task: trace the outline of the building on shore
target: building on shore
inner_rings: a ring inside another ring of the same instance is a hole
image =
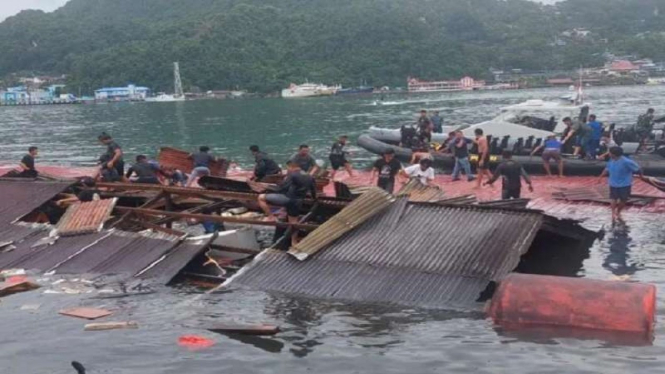
[[[7,88],[9,89],[0,92],[0,105],[34,105],[57,104],[68,104],[77,102],[77,98],[73,95],[63,93],[66,86],[61,84],[56,84],[43,88],[31,88],[25,85]]]
[[[127,87],[120,87],[102,88],[95,91],[95,101],[144,101],[149,94],[150,88],[132,85],[128,85]]]

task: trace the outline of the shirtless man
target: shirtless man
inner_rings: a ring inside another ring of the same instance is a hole
[[[488,179],[492,177],[489,169],[490,159],[489,145],[486,137],[485,137],[482,129],[476,129],[475,132],[476,138],[476,142],[478,146],[478,152],[479,156],[477,177],[476,188],[480,188],[482,185],[483,176],[487,176]]]

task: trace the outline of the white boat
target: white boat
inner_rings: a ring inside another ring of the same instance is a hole
[[[174,62],[174,94],[170,95],[165,93],[161,93],[153,97],[149,97],[144,100],[147,102],[181,102],[186,100],[183,90],[182,84],[178,62]]]
[[[300,85],[292,84],[286,89],[282,90],[282,98],[303,98],[308,97],[329,96],[334,95],[337,90],[337,87],[332,87],[321,84],[307,83]]]
[[[442,134],[432,134],[432,141],[440,143],[448,137],[448,132],[461,129],[466,137],[474,137],[474,131],[479,128],[486,134],[496,138],[511,137],[511,143],[520,138],[544,138],[552,134],[560,135],[565,131],[565,124],[561,121],[568,116],[575,120],[584,112],[588,113],[590,105],[583,102],[583,93],[579,91],[570,96],[562,97],[560,101],[529,100],[521,103],[501,108],[500,114],[493,119],[473,125],[445,126]],[[377,140],[394,143],[399,142],[401,138],[400,129],[390,129],[371,127],[369,131],[369,136]]]

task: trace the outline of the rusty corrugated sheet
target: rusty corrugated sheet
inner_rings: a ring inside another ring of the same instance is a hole
[[[408,196],[410,202],[429,202],[436,203],[446,199],[445,193],[442,189],[423,185],[418,179],[411,179],[408,183],[404,185],[397,195],[400,196]]]
[[[204,237],[192,238],[183,241],[176,247],[157,262],[152,265],[138,276],[143,279],[159,279],[165,283],[169,283],[183,268],[197,256],[207,250],[213,238],[212,234]]]
[[[606,186],[593,186],[595,187],[573,188],[560,188],[558,192],[554,192],[552,195],[555,199],[564,200],[572,202],[592,202],[606,204],[610,204],[611,200],[609,194],[609,188]],[[651,204],[656,200],[657,196],[637,196],[631,195],[627,202],[627,205],[645,206]]]
[[[173,167],[186,173],[190,173],[194,166],[193,161],[189,158],[190,152],[188,152],[174,148],[168,147],[162,147],[158,157],[159,166],[168,167]],[[224,159],[221,159],[217,162],[210,163],[210,170],[212,175],[222,177],[226,176],[229,165],[228,161]]]
[[[101,231],[104,223],[110,216],[118,199],[105,199],[101,200],[74,204],[69,207],[58,223],[57,227],[57,231],[60,236],[69,236],[87,234]]]
[[[542,216],[539,212],[524,210],[508,210],[469,206],[440,206],[433,204],[409,204],[404,197],[368,222],[326,247],[307,261],[301,262],[279,251],[265,251],[229,283],[270,291],[319,298],[439,308],[456,308],[481,307],[474,302],[490,282],[500,280],[517,266],[521,257],[529,248],[542,223]]]
[[[378,188],[373,188],[362,195],[347,206],[340,212],[332,217],[309,235],[297,245],[288,252],[299,260],[304,260],[347,233],[365,222],[388,207],[396,200],[393,196]]]

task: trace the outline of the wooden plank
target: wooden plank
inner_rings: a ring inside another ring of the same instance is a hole
[[[0,297],[2,297],[18,293],[25,292],[37,289],[41,286],[37,284],[26,280],[21,282],[15,283],[5,283],[0,286]]]
[[[246,254],[253,255],[257,255],[263,251],[261,250],[250,249],[242,248],[236,248],[223,246],[212,244],[210,246],[211,250],[212,249],[234,253]]]
[[[86,324],[84,328],[85,331],[103,331],[119,329],[138,329],[138,323],[134,322],[106,322],[102,323],[94,323]]]
[[[273,222],[258,220],[236,218],[234,217],[226,217],[214,215],[194,214],[190,213],[174,212],[136,208],[120,207],[116,207],[116,210],[123,213],[126,212],[131,212],[139,214],[154,216],[176,217],[183,219],[192,219],[202,221],[209,221],[213,222],[245,224],[252,225],[276,227],[292,227],[301,230],[313,231],[319,227],[318,225],[304,224],[292,224],[285,222]]]
[[[109,316],[113,314],[112,312],[106,310],[93,308],[70,308],[72,309],[60,310],[59,314],[72,317],[80,318],[84,319],[93,320]]]
[[[143,220],[138,219],[133,221],[147,229],[150,229],[179,237],[184,237],[182,236],[188,235],[184,232],[180,231],[169,228],[163,227],[159,225]]]
[[[273,335],[277,334],[280,330],[278,326],[261,324],[262,325],[239,325],[223,324],[219,325],[216,325],[206,330],[217,333],[252,335],[260,336],[263,335]]]

